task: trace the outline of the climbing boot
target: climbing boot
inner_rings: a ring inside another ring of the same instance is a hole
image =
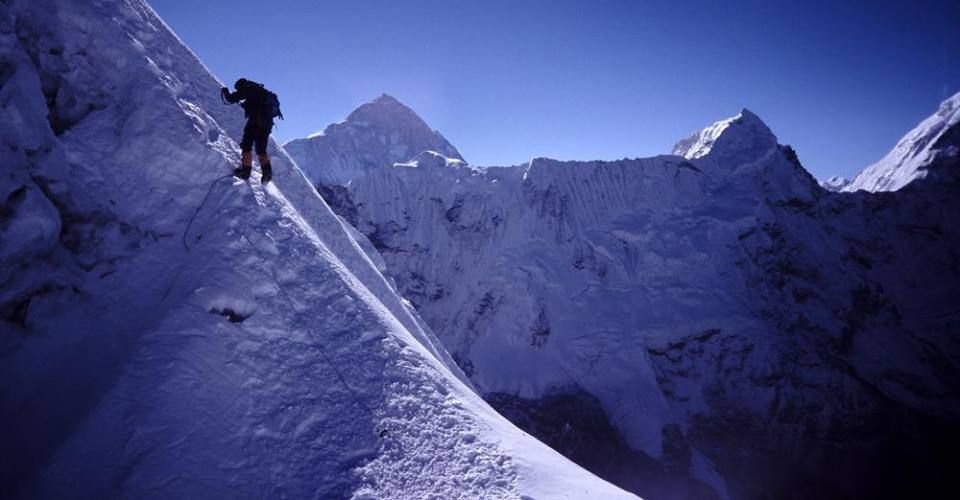
[[[233,170],[233,175],[243,180],[249,179],[251,172],[251,166],[243,166],[243,165]]]
[[[261,183],[266,184],[270,182],[272,178],[272,166],[269,162],[261,165],[262,173]]]
[[[243,151],[241,155],[241,166],[234,170],[234,175],[239,178],[245,180],[249,179],[251,174],[252,164],[252,153],[248,151]]]

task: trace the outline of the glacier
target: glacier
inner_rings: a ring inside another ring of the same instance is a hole
[[[960,295],[960,206],[957,201],[955,95],[892,151],[888,167],[913,183],[898,192],[830,192],[805,171],[796,151],[782,144],[758,116],[745,109],[677,143],[671,155],[613,161],[560,161],[542,157],[514,167],[481,167],[446,161],[436,150],[396,164],[385,163],[339,185],[313,178],[338,214],[365,235],[384,258],[386,270],[486,398],[515,422],[605,478],[651,498],[717,498],[894,497],[950,491],[949,454],[960,441],[960,372],[956,297]],[[312,163],[309,153],[291,152],[298,162]],[[937,176],[913,175],[920,165]],[[906,157],[895,151],[923,151]]]
[[[241,114],[216,100],[221,84],[143,0],[138,0],[15,0],[0,2],[0,423],[0,496],[7,498],[636,498],[579,467],[505,420],[484,402],[421,317],[380,271],[383,263],[368,241],[334,214],[294,162],[275,143],[270,146],[276,178],[267,186],[237,181],[228,175],[238,158]]]

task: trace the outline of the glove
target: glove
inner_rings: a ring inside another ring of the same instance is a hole
[[[221,92],[224,96],[229,95],[229,89],[226,87],[222,87]]]

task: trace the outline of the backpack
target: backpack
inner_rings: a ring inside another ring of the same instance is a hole
[[[279,98],[275,93],[264,88],[265,96],[263,104],[265,113],[272,118],[277,118],[284,119],[280,106]]]
[[[278,117],[283,120],[284,118],[280,108],[280,104],[278,96],[273,92],[265,88],[263,84],[251,81],[248,81],[250,85],[253,85],[261,91],[257,104],[259,107],[259,116],[269,117],[271,120]]]

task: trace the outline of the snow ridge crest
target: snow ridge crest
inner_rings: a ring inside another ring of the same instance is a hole
[[[428,150],[420,153],[407,162],[399,162],[394,164],[394,166],[402,167],[439,168],[453,168],[467,166],[463,160],[448,157],[435,151]]]
[[[891,151],[880,160],[864,169],[848,184],[843,187],[842,191],[851,192],[862,190],[874,192],[881,191],[897,191],[915,180],[927,178],[932,164],[937,160],[945,157],[960,158],[960,91],[940,104],[937,111],[904,136]],[[956,172],[940,170],[944,177],[957,176]]]

